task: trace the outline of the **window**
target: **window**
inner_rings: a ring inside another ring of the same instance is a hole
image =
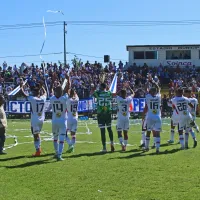
[[[157,51],[146,51],[145,54],[145,59],[157,59]]]
[[[157,59],[157,53],[158,55],[157,51],[135,51],[134,54],[134,59]]]
[[[189,50],[168,50],[170,51],[166,51],[166,59],[169,60],[182,60],[191,59],[191,51]]]
[[[144,51],[138,51],[134,52],[134,59],[145,59],[144,56]]]

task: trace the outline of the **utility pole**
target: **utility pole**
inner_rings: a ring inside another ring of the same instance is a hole
[[[66,66],[66,33],[67,35],[66,27],[67,25],[65,21],[64,22],[64,66]]]

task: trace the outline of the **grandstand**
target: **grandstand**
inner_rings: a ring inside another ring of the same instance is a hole
[[[138,45],[132,46],[128,45],[127,48],[128,53],[129,51],[129,64],[133,64],[134,63],[138,66],[142,66],[145,62],[148,66],[155,67],[161,65],[165,66],[174,67],[178,66],[183,67],[185,67],[200,66],[200,44],[190,44],[186,45]]]

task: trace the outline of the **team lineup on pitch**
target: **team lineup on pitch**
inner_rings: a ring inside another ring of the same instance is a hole
[[[65,140],[69,146],[67,152],[70,153],[74,152],[78,125],[78,105],[79,99],[74,89],[70,89],[71,84],[69,75],[67,77],[67,83],[64,88],[65,90],[60,85],[55,87],[54,90],[55,95],[49,99],[50,101],[52,109],[52,122],[53,144],[55,153],[54,157],[59,161],[65,160],[62,157]],[[193,127],[199,133],[199,127],[195,122],[198,103],[197,99],[193,97],[190,89],[186,89],[178,88],[174,97],[173,96],[169,102],[173,110],[171,125],[171,139],[167,141],[170,144],[174,143],[174,130],[176,126],[178,127],[179,141],[182,150],[189,148],[188,144],[189,134],[191,134],[194,142],[193,147],[197,147],[197,140]],[[162,130],[161,107],[161,99],[160,88],[156,82],[152,78],[149,74],[146,86],[147,95],[146,96],[146,104],[143,112],[142,127],[142,138],[140,147],[145,151],[149,151],[150,135],[153,133],[154,142],[152,148],[156,148],[156,153],[160,153],[160,149],[161,139],[160,134]],[[113,93],[116,95],[116,85],[113,86],[118,76],[114,77],[109,92],[105,83],[101,83],[99,90],[95,91],[93,95],[97,100],[97,118],[98,126],[100,129],[102,146],[103,146],[101,153],[107,153],[106,136],[106,129],[107,129],[110,141],[111,152],[115,152],[115,146],[112,125],[112,109],[111,105]],[[31,129],[34,139],[34,144],[36,151],[32,156],[36,157],[40,156],[42,152],[41,148],[42,136],[41,138],[42,129],[45,118],[45,111],[44,107],[47,95],[45,88],[41,84],[31,90],[33,95],[26,95],[23,88],[25,83],[20,87],[23,93],[31,104]],[[131,104],[134,93],[130,87],[131,95],[127,97],[127,93],[126,89],[123,89],[117,93],[117,104],[118,108],[117,115],[117,122],[116,126],[119,142],[123,152],[126,151],[128,143],[128,131],[130,127],[130,115],[129,108]],[[4,146],[5,140],[1,139],[1,154],[7,154],[2,150],[5,150]],[[19,144],[16,136],[13,136],[15,144],[6,148],[11,148]],[[2,137],[5,137],[5,129],[4,126],[1,130]],[[90,134],[87,123],[85,125],[88,134]],[[4,102],[4,98],[1,95],[1,106]],[[4,122],[6,124],[5,112],[3,112]],[[51,140],[51,138],[45,138],[45,140]]]
[[[24,141],[27,138],[31,139],[33,137],[31,131],[30,133],[30,128],[16,128],[19,122],[15,122],[13,119],[10,123],[12,128],[8,128],[8,133],[5,137],[9,140],[9,144],[5,144],[4,150],[8,150],[17,146],[18,145],[33,144],[33,141]],[[86,121],[79,120],[78,124],[77,139],[77,144],[84,144],[82,143],[89,144],[96,144],[99,142],[88,140],[89,141],[83,140],[79,140],[79,135],[89,135],[93,134],[99,135],[98,131],[95,131],[91,132],[91,127],[98,129],[98,125],[96,120],[90,119]],[[49,127],[49,129],[42,130],[41,133],[42,143],[44,142],[48,142],[53,141],[53,134],[49,130],[51,127],[51,120],[47,120],[43,123]],[[131,127],[137,127],[137,129],[131,130],[130,133],[130,137],[134,137],[135,134],[140,135],[141,130],[138,128],[142,125],[142,120],[140,119],[134,119],[130,121],[130,129],[132,129]],[[165,134],[165,136],[170,134],[170,130],[166,130],[171,126],[171,119],[169,118],[163,118],[162,121],[163,126],[165,126],[164,130],[162,130],[162,134]],[[115,145],[120,145],[120,144],[117,140],[116,126],[117,124],[115,119],[112,124],[113,130],[114,128],[114,133]],[[141,141],[133,143],[126,145],[130,148],[138,147],[139,146]],[[17,133],[20,132],[20,135],[12,134],[13,133]],[[79,130],[80,128],[82,131],[81,133]],[[21,138],[24,138],[23,140]],[[106,143],[109,144],[109,142]]]

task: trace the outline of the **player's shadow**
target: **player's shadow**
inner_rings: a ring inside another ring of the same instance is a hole
[[[92,153],[85,153],[74,155],[69,156],[66,158],[77,158],[86,156],[89,157],[98,156],[102,156],[108,154],[114,154],[114,152],[105,152],[107,153],[99,152],[96,152]],[[121,152],[119,151],[114,151],[117,152]]]
[[[50,153],[48,154],[43,154],[38,157],[46,157],[55,155],[55,153]],[[27,158],[36,158],[32,156],[31,156],[27,156]]]
[[[124,154],[129,153],[140,152],[144,151],[141,149],[132,149],[130,150],[124,151],[124,152],[122,151],[120,152]]]
[[[172,144],[166,143],[165,144],[161,144],[160,147],[165,147],[174,145],[176,144]]]
[[[3,161],[8,161],[21,159],[26,158],[35,158],[32,156],[19,156],[7,158],[1,158],[1,155],[0,157],[0,162]],[[50,154],[46,154],[39,156],[41,157],[46,157],[55,155],[52,153],[48,153]]]
[[[27,157],[25,156],[18,156],[16,157],[4,158],[0,158],[0,162],[3,161],[8,161],[22,159]]]
[[[179,149],[171,149],[173,150],[168,150],[161,152],[158,154],[155,152],[150,153],[146,154],[143,150],[143,152],[135,153],[137,154],[132,154],[128,156],[123,157],[111,158],[109,159],[129,159],[137,157],[150,156],[157,156],[161,155],[172,154],[177,152],[181,150]]]
[[[42,160],[29,162],[13,166],[5,166],[5,168],[9,169],[24,168],[33,166],[38,165],[36,166],[41,165],[51,163],[53,162],[51,161],[52,162],[48,162],[53,159],[45,159],[47,160]],[[56,160],[55,161],[56,163]]]

